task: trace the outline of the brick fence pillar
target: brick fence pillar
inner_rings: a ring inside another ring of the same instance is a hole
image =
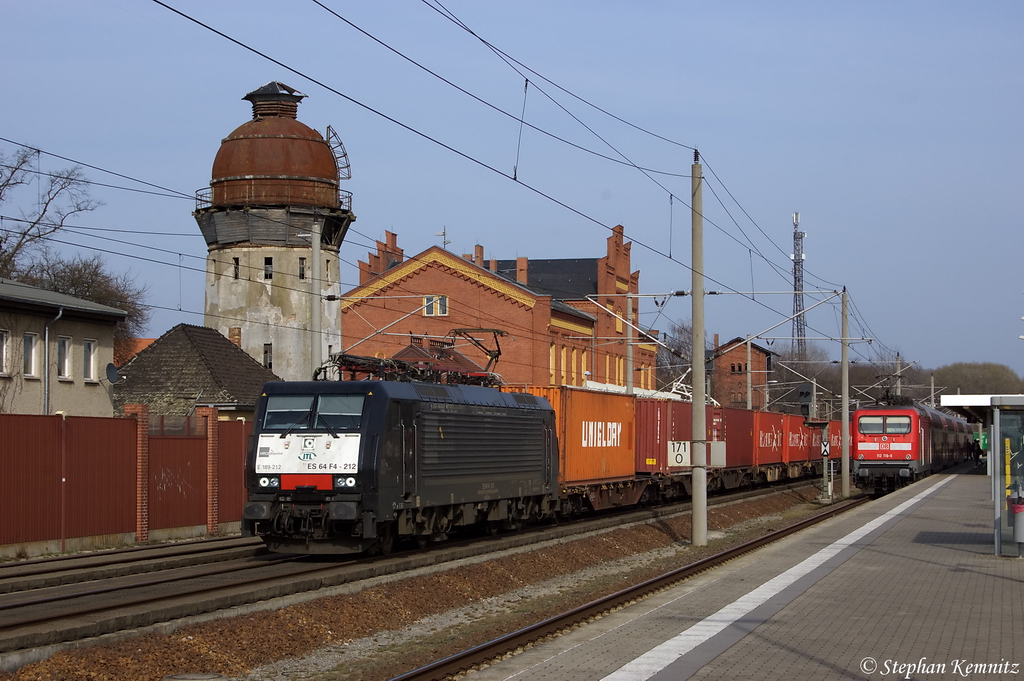
[[[206,507],[207,533],[216,536],[219,532],[219,439],[218,410],[213,407],[196,407],[196,415],[205,421],[207,460],[207,477],[206,490],[207,502]]]
[[[149,413],[148,405],[129,404],[124,407],[124,416],[136,419],[136,488],[137,492],[136,511],[136,542],[145,542],[149,540]]]

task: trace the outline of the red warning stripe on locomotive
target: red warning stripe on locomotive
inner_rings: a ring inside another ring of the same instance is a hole
[[[281,490],[295,490],[300,487],[305,488],[312,488],[329,491],[333,490],[333,482],[331,474],[281,474]]]

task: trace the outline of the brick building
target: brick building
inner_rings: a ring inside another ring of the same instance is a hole
[[[716,334],[711,385],[711,395],[721,406],[743,408],[747,408],[747,397],[748,375],[751,387],[751,405],[753,409],[763,410],[768,403],[772,351],[751,342],[749,364],[747,357],[746,339],[738,337],[719,345]]]
[[[342,345],[347,353],[391,358],[412,342],[446,338],[452,329],[467,328],[501,329],[511,335],[500,339],[502,353],[495,370],[509,383],[584,385],[586,381],[626,385],[627,341],[633,339],[634,386],[654,389],[655,345],[638,341],[625,323],[627,294],[639,291],[639,272],[630,271],[630,245],[623,240],[623,227],[617,226],[607,240],[606,256],[599,258],[537,260],[521,257],[514,260],[484,260],[484,246],[477,246],[474,253],[460,256],[434,246],[408,259],[390,231],[360,266],[360,285],[342,296]],[[455,348],[483,367],[487,356],[467,342]],[[494,342],[489,334],[479,334],[485,344]],[[633,319],[637,319],[637,304],[634,298]]]

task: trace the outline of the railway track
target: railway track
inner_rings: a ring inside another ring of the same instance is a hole
[[[617,609],[633,603],[682,581],[832,517],[869,501],[867,496],[829,507],[823,512],[782,529],[683,567],[627,588],[574,609],[395,677],[388,681],[439,681],[461,676],[476,666],[502,657],[548,639]]]
[[[9,669],[43,658],[57,649],[76,645],[84,639],[114,640],[146,627],[169,631],[186,618],[241,608],[250,610],[282,607],[282,596],[296,603],[359,588],[352,585],[372,578],[431,569],[465,558],[602,531],[632,523],[646,522],[689,511],[689,503],[598,517],[556,526],[539,526],[520,532],[496,537],[448,542],[426,552],[411,550],[385,557],[340,560],[336,557],[269,555],[257,539],[218,540],[152,547],[0,565],[0,668]],[[727,504],[766,494],[786,493],[785,487],[718,497],[713,504]]]

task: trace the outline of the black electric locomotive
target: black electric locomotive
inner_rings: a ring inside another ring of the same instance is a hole
[[[303,553],[390,552],[397,538],[410,538],[420,544],[443,538],[453,527],[475,525],[488,530],[514,527],[526,520],[551,516],[558,508],[558,451],[553,410],[545,398],[475,386],[381,381],[268,382],[259,401],[246,461],[247,502],[243,514],[243,535],[260,536],[272,551]]]

